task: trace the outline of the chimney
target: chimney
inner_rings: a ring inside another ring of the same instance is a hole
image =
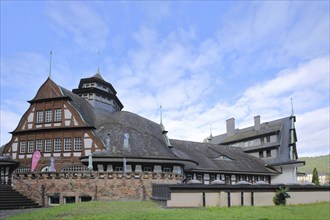
[[[260,125],[260,116],[258,115],[259,116],[255,116],[254,119],[254,127],[255,131],[259,131],[261,126]]]
[[[226,122],[227,133],[227,137],[233,136],[235,133],[235,119],[233,118],[229,118],[231,119],[227,119]]]

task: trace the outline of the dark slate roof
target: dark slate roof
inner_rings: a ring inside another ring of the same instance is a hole
[[[281,119],[279,120],[272,121],[270,122],[262,123],[259,131],[256,131],[253,126],[247,128],[241,129],[236,129],[236,134],[232,136],[228,137],[227,138],[227,134],[225,139],[221,141],[221,144],[228,144],[239,141],[251,139],[251,137],[255,137],[262,136],[273,133],[279,132],[281,129],[283,124],[283,120]]]
[[[276,157],[266,158],[268,157],[262,159],[269,165],[288,164],[294,163],[294,161],[289,158],[290,131],[291,126],[291,116],[271,121],[262,123],[259,131],[256,131],[254,125],[243,129],[236,129],[236,134],[227,138],[227,133],[216,136],[212,138],[211,143],[216,144],[228,145],[236,143],[243,141],[250,140],[263,136],[274,133],[278,133],[279,139],[276,143],[265,143],[259,146],[244,147],[243,151],[247,152],[256,151],[260,149],[273,148],[275,147],[278,148],[278,153]]]
[[[270,170],[265,167],[265,163],[261,160],[257,158],[250,156],[243,152],[241,148],[218,145],[206,143],[192,142],[188,141],[176,140],[171,140],[172,145],[174,150],[178,156],[183,156],[188,157],[198,162],[199,164],[198,166],[189,168],[192,170],[209,171],[226,172],[249,173],[264,173],[273,174]],[[229,160],[223,159],[218,158],[222,156],[229,157]]]
[[[156,158],[181,159],[174,154],[166,144],[160,125],[147,119],[133,113],[125,111],[120,111],[112,113],[103,109],[94,109],[96,117],[96,124],[97,130],[94,131],[95,135],[102,140],[105,145],[108,133],[110,135],[111,151],[110,156],[126,156],[146,158]],[[129,150],[123,148],[125,132],[129,134]],[[101,155],[103,152],[95,153]]]
[[[95,116],[93,108],[86,100],[73,93],[68,90],[64,88],[59,86],[64,96],[68,96],[71,100],[69,101],[72,106],[79,112],[85,122],[90,126],[95,126]]]

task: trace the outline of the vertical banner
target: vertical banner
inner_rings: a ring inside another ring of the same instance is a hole
[[[41,154],[39,150],[38,150],[34,152],[32,156],[31,172],[33,172],[35,170],[36,166],[37,165],[39,160],[40,160],[41,156]]]

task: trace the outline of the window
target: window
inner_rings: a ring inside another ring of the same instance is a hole
[[[82,149],[82,139],[80,138],[74,138],[74,151],[81,151]]]
[[[263,158],[264,156],[263,155],[263,151],[260,151],[259,154],[259,158]]]
[[[44,118],[43,114],[44,115],[43,112],[44,111],[37,111],[37,116],[36,123],[43,123],[43,116]]]
[[[55,140],[54,138],[54,151],[61,151],[62,150],[61,139],[60,138],[56,138]]]
[[[170,173],[171,172],[171,168],[163,168],[163,172]]]
[[[50,139],[45,139],[45,152],[51,152],[52,150],[52,140]]]
[[[20,144],[20,153],[25,153],[26,151],[26,142],[25,141],[21,141]]]
[[[47,123],[52,122],[52,110],[46,110],[45,113],[45,122]]]
[[[73,165],[71,166],[67,166],[62,169],[61,172],[81,172],[88,171],[88,167],[87,166],[79,165]]]
[[[271,150],[266,150],[266,155],[267,157],[271,157]]]
[[[54,195],[56,196],[49,196],[49,205],[58,204],[60,204],[60,199],[59,195]]]
[[[64,202],[65,204],[70,203],[75,203],[75,196],[67,196],[69,197],[64,197]]]
[[[31,168],[29,167],[17,167],[19,168],[15,169],[13,173],[24,173],[31,172]]]
[[[81,196],[80,198],[80,202],[87,202],[92,201],[92,197],[88,196]]]
[[[41,151],[42,151],[43,143],[42,145],[43,140],[36,140],[36,150]]]
[[[54,121],[57,122],[61,122],[62,120],[62,109],[55,109],[54,116]]]
[[[28,153],[33,153],[34,151],[34,141],[28,141],[28,151],[27,149]]]
[[[64,138],[64,151],[71,151],[71,138]]]
[[[261,144],[264,144],[264,137],[262,137],[260,138]]]
[[[267,142],[270,142],[270,136],[267,136],[266,138]]]

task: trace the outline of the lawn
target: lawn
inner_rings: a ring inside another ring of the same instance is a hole
[[[97,202],[93,202],[70,204],[62,205],[55,207],[34,210],[30,212],[9,217],[8,219],[22,219],[26,220],[31,219],[35,220],[48,219],[119,219],[154,219],[158,220],[169,219],[181,220],[182,219],[194,220],[207,219],[251,219],[255,220],[288,219],[295,219],[299,220],[308,219],[330,219],[330,203],[320,203],[304,205],[267,207],[241,207],[219,208],[200,208],[170,209],[162,207],[151,201],[140,202],[138,201],[127,201],[123,202],[115,201],[104,202],[98,201]]]

